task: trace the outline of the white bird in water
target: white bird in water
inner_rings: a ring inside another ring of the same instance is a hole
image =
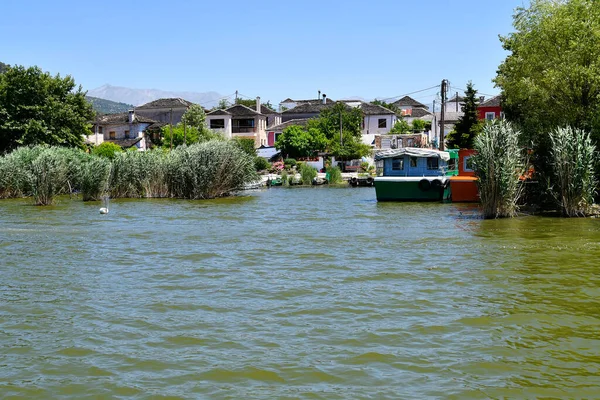
[[[108,205],[108,197],[104,197],[104,199],[105,207],[100,208],[99,211],[100,214],[108,214],[109,210]]]

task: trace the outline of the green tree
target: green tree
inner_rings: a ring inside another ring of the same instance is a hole
[[[226,99],[221,99],[220,101],[219,99],[218,105],[213,108],[213,110],[225,109],[230,107],[231,105],[231,103]]]
[[[6,71],[7,71],[10,66],[1,62],[0,63],[0,74],[5,72]]]
[[[412,121],[412,131],[415,132],[421,132],[425,131],[426,125],[426,121],[418,119],[416,119]]]
[[[504,111],[507,119],[517,123],[522,127],[527,140],[533,140],[548,145],[548,133],[556,127],[567,125],[592,132],[597,144],[600,134],[600,41],[600,3],[595,0],[532,0],[530,6],[517,8],[513,18],[515,32],[500,38],[504,49],[510,53],[499,67],[495,82],[502,90]]]
[[[84,142],[83,135],[89,133],[90,127],[89,121],[93,119],[93,113],[92,106],[85,100],[85,94],[79,86],[77,90],[73,79],[70,75],[63,78],[59,75],[53,76],[37,67],[26,68],[21,66],[8,68],[4,73],[0,74],[0,152],[6,152],[22,145],[44,144],[74,147],[82,147]]]
[[[475,137],[482,131],[482,124],[479,120],[478,115],[478,110],[479,100],[477,96],[477,90],[474,89],[472,82],[469,82],[466,89],[464,105],[462,107],[463,115],[459,117],[454,129],[448,134],[446,140],[448,148],[469,148],[467,149],[473,148]]]
[[[256,152],[255,143],[254,139],[248,138],[238,137],[234,137],[232,140],[239,148],[252,157],[256,157]]]
[[[411,132],[411,126],[403,119],[398,119],[392,128],[390,129],[389,134],[406,134]]]
[[[285,157],[298,158],[313,156],[315,152],[325,150],[327,139],[323,133],[316,126],[306,127],[293,125],[284,129],[283,133],[280,135],[275,143],[275,146]]]
[[[187,128],[188,127],[196,128],[199,132],[200,131],[206,128],[205,122],[206,118],[206,115],[203,108],[197,104],[192,104],[184,114],[182,117],[181,124],[185,124]]]
[[[346,104],[341,102],[337,102],[331,107],[322,110],[319,117],[313,121],[309,121],[307,125],[309,129],[313,127],[323,133],[327,140],[327,151],[338,159],[345,160],[357,158],[370,154],[371,150],[369,146],[362,143],[362,133],[363,113],[359,108],[351,107]]]

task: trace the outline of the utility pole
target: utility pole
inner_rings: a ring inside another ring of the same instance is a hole
[[[447,80],[443,79],[441,83],[441,112],[440,125],[439,146],[439,150],[444,151],[444,143],[445,137],[444,132],[445,126],[444,128],[445,122],[445,106],[446,100]]]
[[[235,93],[235,104],[239,103],[238,102],[238,90],[236,90]]]
[[[434,98],[433,103],[433,111],[431,112],[435,113],[435,108],[436,102]]]
[[[340,147],[344,146],[343,145],[343,136],[342,134],[343,130],[342,113],[341,111],[340,114]]]
[[[172,107],[170,110],[170,117],[169,121],[170,129],[170,150],[172,150],[173,146],[173,136],[172,119]]]

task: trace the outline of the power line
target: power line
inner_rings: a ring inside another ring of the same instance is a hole
[[[435,89],[439,88],[439,85],[436,85],[425,89],[423,89],[408,93],[390,97],[389,98],[381,99],[381,101],[391,100],[393,99],[411,95],[414,94],[424,92],[428,90]]]

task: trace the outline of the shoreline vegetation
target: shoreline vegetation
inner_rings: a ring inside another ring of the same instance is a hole
[[[49,146],[21,147],[0,158],[0,199],[32,197],[36,205],[51,205],[56,196],[80,193],[84,201],[95,201],[107,196],[114,198],[159,198],[208,199],[226,196],[258,178],[254,165],[254,159],[232,141],[208,141],[188,146],[181,146],[169,152],[159,149],[144,152],[130,151],[116,153],[112,159],[88,153],[80,149]]]

